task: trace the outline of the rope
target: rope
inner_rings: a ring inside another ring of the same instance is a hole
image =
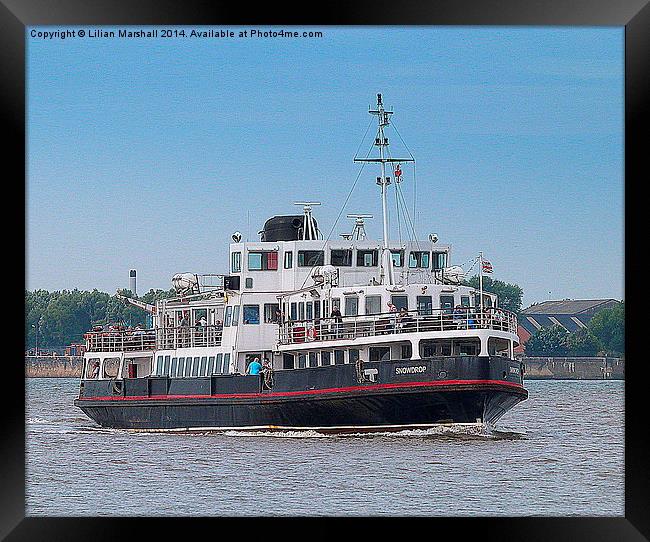
[[[353,184],[344,202],[330,231],[321,248],[321,250],[324,250],[326,245],[330,238],[353,192],[359,180],[365,166],[367,162],[362,162],[361,167]],[[305,285],[308,279],[311,275],[311,271],[316,267],[316,263],[310,267],[309,273],[305,277],[300,289],[304,288]],[[367,159],[370,154],[372,150],[372,144],[365,158]]]

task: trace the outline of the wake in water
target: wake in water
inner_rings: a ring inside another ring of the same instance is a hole
[[[169,434],[192,436],[224,435],[231,437],[259,437],[311,439],[318,438],[352,438],[356,439],[397,438],[464,440],[476,439],[499,440],[510,440],[526,438],[526,433],[509,428],[494,428],[479,423],[434,425],[429,427],[392,427],[381,430],[374,427],[316,428],[311,429],[285,428],[280,427],[274,428],[261,427],[240,429],[218,428],[137,429],[125,429],[107,428],[96,425],[85,418],[68,418],[60,420],[49,420],[37,417],[29,417],[25,421],[31,432],[43,434],[68,434],[72,433],[87,434]]]

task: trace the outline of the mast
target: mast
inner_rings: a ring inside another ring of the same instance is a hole
[[[480,299],[480,306],[481,318],[483,318],[483,312],[484,308],[483,299],[483,255],[482,250],[479,254],[479,277]]]
[[[369,113],[378,117],[378,131],[375,140],[375,144],[379,149],[379,158],[354,159],[355,162],[380,162],[381,176],[377,178],[377,183],[381,188],[382,209],[383,221],[383,237],[380,280],[380,284],[385,284],[390,285],[394,284],[392,259],[390,254],[388,233],[389,227],[387,199],[387,189],[391,182],[390,177],[386,176],[386,163],[414,162],[414,159],[405,159],[387,158],[387,149],[389,142],[384,133],[384,129],[390,124],[389,119],[394,111],[387,111],[384,107],[381,93],[377,93],[377,109],[370,109]]]

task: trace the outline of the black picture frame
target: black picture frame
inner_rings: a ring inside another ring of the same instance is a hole
[[[281,24],[286,25],[553,25],[553,26],[625,26],[625,284],[631,273],[642,269],[645,226],[642,205],[642,187],[647,177],[648,151],[644,142],[647,131],[647,97],[650,95],[650,6],[647,0],[447,0],[427,3],[402,0],[401,2],[371,1],[315,3],[311,5],[283,7],[273,3],[253,5],[192,0],[186,2],[159,0],[0,0],[0,90],[5,138],[6,187],[25,179],[25,27],[34,25],[173,24],[173,25]],[[625,518],[431,518],[402,520],[398,525],[405,533],[417,533],[418,528],[453,528],[451,536],[481,540],[650,540],[649,451],[645,439],[649,429],[646,421],[644,388],[650,382],[648,365],[634,339],[644,317],[640,306],[645,299],[641,289],[627,300],[627,350],[631,362],[627,365],[625,415]],[[159,528],[169,533],[170,519],[142,521],[134,518],[25,518],[25,391],[23,366],[18,361],[24,355],[24,341],[20,340],[20,319],[15,308],[11,309],[16,330],[11,329],[14,346],[3,363],[2,501],[0,506],[0,535],[8,540],[106,540],[115,538],[153,537]],[[367,539],[385,531],[388,518],[373,518],[362,523],[348,518],[328,522],[333,537],[342,532]],[[5,232],[13,234],[17,223],[25,224],[25,198],[22,204],[5,205]],[[231,527],[250,529],[250,519],[216,518],[220,530]],[[306,536],[325,521],[297,519],[292,527]],[[5,294],[5,302],[12,307],[24,306],[24,287]],[[190,529],[190,519],[173,519],[181,529]],[[207,520],[191,521],[191,529],[181,537],[194,534],[195,522],[207,525]],[[270,518],[262,532],[272,533],[276,527]],[[14,251],[5,244],[5,257],[15,260]],[[70,480],[70,483],[84,483],[83,480]]]

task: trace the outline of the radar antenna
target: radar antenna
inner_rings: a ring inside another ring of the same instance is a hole
[[[369,214],[348,214],[347,217],[349,219],[355,219],[354,227],[351,234],[343,234],[345,239],[354,240],[365,240],[366,238],[365,225],[364,220],[369,218],[373,218],[373,215]]]
[[[302,240],[317,240],[320,233],[316,225],[312,215],[312,206],[321,205],[321,202],[294,202],[294,205],[299,205],[303,206],[303,225]]]

